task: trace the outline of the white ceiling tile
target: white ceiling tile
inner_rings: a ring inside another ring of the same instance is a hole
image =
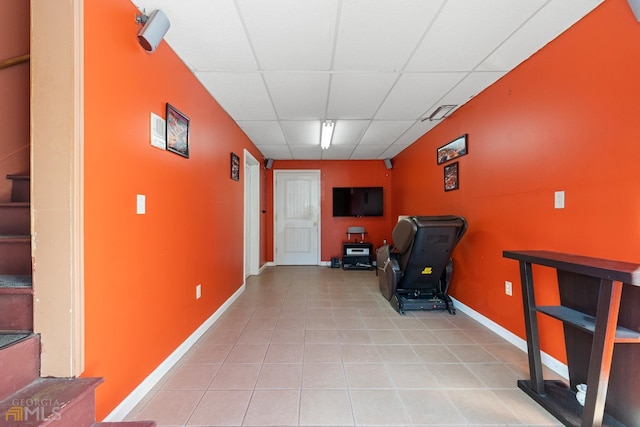
[[[162,9],[172,23],[165,40],[265,156],[276,159],[376,159],[393,157],[441,122],[419,121],[442,104],[455,104],[459,108],[600,4],[603,0],[282,0],[275,1],[255,0],[132,0],[135,5],[147,11]],[[326,119],[337,120],[332,147],[324,151],[319,148],[320,122]]]
[[[547,0],[529,0],[525,1],[497,0],[470,1],[465,0],[448,0],[434,24],[431,28],[406,69],[412,70],[431,71],[471,71],[498,46],[503,42],[533,14]]]
[[[279,118],[287,120],[297,120],[323,118],[325,114],[327,103],[329,83],[329,74],[325,73],[268,73],[263,75]],[[297,96],[291,96],[292,93]]]
[[[341,145],[353,146],[357,145],[367,128],[371,122],[370,120],[336,120],[332,142],[332,146],[343,146]]]
[[[426,120],[417,122],[412,126],[392,144],[395,145],[408,145],[413,143],[422,136],[437,125],[440,121],[432,121]]]
[[[274,120],[275,121],[238,121],[237,123],[240,127],[255,144],[266,145],[286,145],[286,141],[279,122]]]
[[[384,121],[376,120],[371,123],[361,140],[359,147],[363,145],[387,145],[387,146],[395,141],[414,124],[414,121]]]
[[[335,21],[338,11],[338,0],[280,0],[276,2],[260,0],[237,0],[260,66],[263,70],[305,70],[326,71],[330,68],[335,32]]]
[[[276,115],[260,74],[254,73],[202,72],[197,72],[196,75],[203,85],[222,107],[236,120],[271,120],[276,119]]]
[[[165,36],[165,40],[189,67],[197,71],[244,70],[257,70],[257,65],[250,44],[238,15],[234,2],[230,0],[190,0],[190,8],[185,9],[179,2],[171,1],[163,1],[156,8],[160,7],[170,20],[171,25],[169,30]],[[187,13],[191,8],[198,10],[197,14]],[[192,40],[199,40],[195,44]]]
[[[384,158],[382,159],[388,158],[392,159],[405,149],[411,145],[412,144],[401,144],[395,143],[390,146],[381,154],[379,158]]]
[[[515,67],[558,36],[604,0],[553,0],[548,3],[529,20],[513,35],[494,51],[483,63],[478,66],[478,70],[498,70],[507,71]]]
[[[398,120],[405,119],[412,119],[417,120],[450,90],[450,88],[463,79],[466,73],[455,72],[457,73],[406,73],[402,75],[384,102],[376,115],[376,119]]]
[[[325,160],[335,160],[348,159],[355,148],[355,146],[345,146],[347,145],[339,146],[335,146],[332,144],[329,148],[321,151],[322,159]]]
[[[394,73],[371,73],[367,74],[357,73],[339,73],[332,76],[328,109],[327,114],[327,119],[360,119],[371,118],[375,113],[386,96],[399,75]]]
[[[435,16],[443,1],[405,0],[400,2],[384,0],[343,0],[340,18],[334,65],[335,70],[397,71],[404,66],[421,39],[429,23]]]
[[[382,155],[388,146],[386,145],[359,145],[352,154],[350,158],[359,160],[370,159],[383,159]]]
[[[290,147],[301,146],[319,146],[320,142],[321,121],[282,121],[281,123],[287,142]]]
[[[292,154],[295,159],[310,160],[317,159],[321,159],[322,155],[322,150],[319,145],[317,147],[301,146],[295,146],[291,147]]]
[[[289,147],[287,146],[283,146],[279,145],[275,146],[269,145],[259,145],[258,147],[266,159],[267,158],[286,160],[294,158]]]
[[[453,104],[459,107],[464,104],[505,75],[505,72],[473,72],[468,75],[442,99],[441,104]]]

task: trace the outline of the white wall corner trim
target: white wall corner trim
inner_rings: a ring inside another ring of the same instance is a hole
[[[452,298],[456,309],[466,314],[515,346],[527,354],[527,345],[526,340],[524,340],[493,321],[477,312],[454,298]],[[565,379],[569,380],[568,366],[556,359],[545,352],[541,352],[541,360],[544,365]]]
[[[243,292],[247,288],[245,283],[226,301],[178,347],[144,380],[102,421],[109,422],[123,421],[133,408],[145,397],[164,375],[168,373],[172,368],[220,317]]]

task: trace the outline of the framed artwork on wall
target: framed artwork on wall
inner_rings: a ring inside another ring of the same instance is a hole
[[[166,149],[187,158],[189,157],[189,118],[167,102],[166,109],[166,135],[167,139],[166,144]]]
[[[441,147],[437,149],[437,165],[442,164],[459,157],[468,154],[467,140],[468,134],[464,134],[450,142]]]
[[[239,181],[240,177],[240,161],[239,156],[232,152],[231,154],[230,167],[231,175],[231,179],[236,180],[234,181]]]
[[[451,164],[444,167],[444,190],[447,191],[455,190],[459,188],[459,165],[457,161]]]

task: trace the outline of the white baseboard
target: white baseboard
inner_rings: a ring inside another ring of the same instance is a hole
[[[244,284],[226,301],[200,326],[179,346],[143,381],[102,421],[109,422],[113,422],[122,421],[147,394],[151,391],[153,387],[187,352],[198,340],[221,316],[240,295],[245,289],[247,285]]]
[[[526,341],[484,316],[454,298],[453,299],[455,308],[468,315],[524,352],[527,353],[527,345]],[[545,352],[541,352],[541,359],[543,364],[564,378],[568,380],[569,377],[567,365],[554,358]]]

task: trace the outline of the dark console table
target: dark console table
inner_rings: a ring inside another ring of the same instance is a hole
[[[373,244],[365,242],[356,243],[346,242],[342,244],[343,251],[343,269],[348,270],[368,270],[372,269]]]
[[[640,346],[634,345],[640,343],[640,264],[636,264],[546,251],[504,251],[502,256],[519,261],[524,309],[530,376],[530,380],[518,380],[518,386],[567,426],[640,426]],[[561,381],[548,381],[543,379],[537,313],[550,316],[563,322],[570,386]],[[532,264],[556,268],[560,302],[560,306],[537,306],[535,302]],[[575,386],[581,383],[588,384],[584,408],[576,400]]]

